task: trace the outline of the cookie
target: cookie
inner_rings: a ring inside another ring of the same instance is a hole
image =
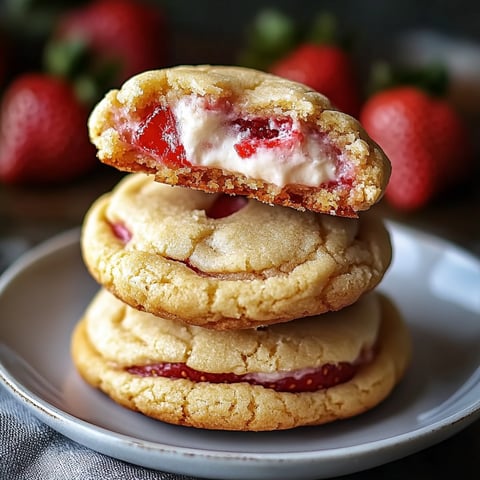
[[[81,243],[85,263],[94,278],[128,305],[156,315],[206,327],[220,329],[247,328],[290,320],[340,309],[354,302],[365,292],[375,287],[383,276],[391,260],[391,243],[382,220],[369,213],[358,219],[343,218],[266,204],[250,199],[208,193],[188,188],[168,186],[154,181],[152,176],[133,174],[126,176],[112,191],[97,199],[88,211],[83,224]]]
[[[156,317],[127,306],[105,290],[101,290],[89,306],[72,336],[72,356],[78,371],[88,383],[104,392],[119,404],[164,422],[207,429],[251,431],[288,429],[306,425],[317,425],[354,416],[371,409],[387,397],[403,375],[410,359],[410,337],[406,326],[392,303],[383,296],[374,293],[364,296],[354,305],[337,312],[257,329],[230,331],[216,331]]]
[[[390,175],[390,163],[381,150],[369,137],[356,119],[334,109],[327,98],[305,86],[264,72],[238,67],[210,66],[180,66],[140,74],[130,79],[118,90],[110,91],[93,110],[89,120],[90,138],[97,148],[99,160],[124,171],[154,174],[157,181],[173,185],[181,185],[205,191],[244,195],[268,203],[331,214],[354,217],[361,211],[368,209],[382,197]]]

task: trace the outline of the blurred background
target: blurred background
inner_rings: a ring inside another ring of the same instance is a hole
[[[113,186],[123,174],[98,164],[89,148],[86,127],[78,127],[72,132],[54,125],[86,125],[86,116],[96,101],[110,88],[119,86],[130,74],[146,69],[186,63],[239,64],[268,70],[306,43],[334,44],[346,52],[350,71],[354,76],[358,106],[352,114],[360,118],[368,100],[380,90],[418,81],[418,71],[425,69],[428,86],[443,85],[441,98],[462,122],[462,138],[449,126],[427,133],[431,137],[446,139],[450,142],[440,166],[425,166],[425,176],[444,178],[427,187],[423,184],[413,192],[414,198],[383,200],[378,208],[387,217],[421,228],[450,239],[480,255],[480,235],[479,150],[476,140],[480,130],[480,4],[472,0],[332,1],[276,1],[244,0],[240,2],[164,0],[137,2],[133,0],[110,1],[0,0],[0,93],[2,102],[0,126],[0,270],[25,249],[62,230],[79,225],[87,208],[96,197]],[[25,102],[27,91],[45,99],[47,88],[54,89],[50,77],[59,78],[74,92],[75,102],[63,114],[63,120],[45,112],[67,104],[67,93],[49,93],[50,106]],[[139,4],[155,10],[157,14],[121,14],[118,4]],[[57,130],[62,132],[62,139],[76,137],[67,142],[56,141],[57,153],[43,145],[45,137],[54,138]],[[315,73],[323,69],[303,57],[300,68]],[[418,168],[407,150],[400,161],[412,161],[411,172]],[[467,142],[471,151],[468,159],[464,159],[463,148]],[[402,186],[412,183],[410,179],[394,179]],[[49,129],[50,134],[40,134],[40,124]],[[333,84],[343,74],[335,69]],[[42,80],[27,78],[32,73],[41,75]],[[119,59],[130,67],[121,71]],[[419,109],[427,119],[431,110]],[[96,3],[105,4],[100,15]],[[443,173],[429,173],[435,168]],[[78,41],[79,31],[85,37]]]
[[[361,2],[353,0],[296,0],[279,0],[275,1],[247,0],[236,2],[227,2],[220,0],[199,1],[175,0],[150,0],[150,4],[157,5],[167,16],[172,39],[169,47],[172,63],[197,63],[201,62],[230,63],[236,59],[236,54],[245,41],[247,27],[261,9],[274,8],[284,13],[299,23],[306,25],[319,11],[328,11],[337,16],[342,29],[355,34],[354,52],[360,63],[384,57],[390,58],[399,38],[412,31],[425,30],[445,35],[453,39],[476,42],[480,41],[480,6],[473,0],[396,0],[387,2],[380,0],[369,0]],[[29,60],[33,67],[38,63],[42,40],[48,36],[58,14],[70,8],[89,3],[84,0],[0,0],[0,12],[2,28],[14,36],[17,47],[29,47],[16,52],[13,62]]]
[[[157,5],[168,17],[169,27],[172,34],[170,49],[173,63],[197,62],[231,63],[245,40],[247,27],[261,9],[271,8],[279,10],[301,24],[307,25],[318,12],[328,11],[337,16],[342,29],[354,33],[356,44],[354,50],[360,61],[370,61],[384,56],[391,57],[393,48],[401,36],[416,30],[429,30],[456,39],[476,42],[480,41],[480,7],[475,0],[396,0],[387,2],[380,0],[368,0],[361,2],[353,0],[279,0],[275,1],[247,0],[228,2],[220,0],[199,1],[175,0],[149,0],[150,4]],[[88,3],[84,0],[0,0],[1,25],[21,40],[48,35],[57,14],[69,8]],[[21,53],[34,62],[41,45],[37,43]]]

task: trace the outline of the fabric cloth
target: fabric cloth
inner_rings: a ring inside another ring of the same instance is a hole
[[[0,384],[0,480],[151,480],[195,480],[191,477],[156,471],[132,465],[96,452],[69,439],[54,430],[39,420],[10,393],[7,388]],[[0,238],[0,274],[25,251],[31,246],[28,242],[19,237]]]
[[[165,480],[194,480],[193,477],[155,471],[126,463],[96,452],[74,442],[60,434],[39,420],[14,398],[4,386],[0,386],[0,480]]]

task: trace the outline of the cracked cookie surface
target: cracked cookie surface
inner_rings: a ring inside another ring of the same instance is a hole
[[[95,279],[127,304],[150,313],[206,327],[220,329],[246,328],[280,322],[340,309],[354,302],[364,293],[375,287],[383,276],[391,260],[391,243],[382,220],[371,214],[364,215],[359,219],[348,219],[268,205],[254,200],[246,200],[239,209],[224,216],[212,218],[209,214],[214,206],[222,203],[224,197],[181,187],[172,187],[155,182],[151,176],[132,174],[123,179],[113,191],[99,198],[87,212],[82,231],[82,250],[85,263]]]
[[[407,329],[394,305],[383,295],[369,294],[352,306],[341,311],[322,315],[319,319],[307,318],[265,328],[233,331],[215,331],[153,316],[128,307],[105,290],[100,290],[85,312],[72,337],[72,354],[76,367],[87,382],[103,391],[121,405],[162,421],[199,428],[252,431],[286,429],[306,425],[316,425],[354,416],[374,407],[388,395],[404,374],[410,358],[410,338]],[[241,382],[214,383],[187,379],[133,374],[127,370],[127,366],[167,362],[181,362],[204,372],[267,374],[304,370],[342,362],[357,363],[367,349],[375,353],[359,367],[352,379],[328,388],[295,393],[278,391],[268,387]]]
[[[380,148],[371,140],[357,120],[334,109],[327,98],[303,85],[264,72],[238,67],[204,66],[181,66],[141,73],[125,83],[121,89],[110,91],[93,110],[89,122],[90,138],[97,148],[99,160],[121,170],[154,174],[157,181],[174,185],[181,185],[206,191],[245,195],[269,203],[332,214],[355,217],[359,211],[367,210],[382,197],[390,175],[390,163]]]

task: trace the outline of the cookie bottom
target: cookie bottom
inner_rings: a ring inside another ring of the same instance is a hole
[[[101,390],[119,404],[148,416],[168,423],[206,429],[241,431],[265,431],[289,429],[302,426],[323,424],[357,415],[371,409],[387,397],[403,376],[410,360],[411,348],[409,332],[401,316],[391,301],[381,295],[382,319],[378,342],[378,352],[373,361],[358,372],[352,380],[334,387],[313,392],[298,393],[280,392],[260,386],[243,383],[216,384],[160,377],[140,377],[119,369],[103,359],[90,343],[86,333],[85,320],[81,320],[76,327],[72,339],[72,356],[75,364],[82,377],[92,386]]]
[[[112,159],[103,162],[115,167],[120,170],[131,173],[142,173],[154,175],[156,181],[170,185],[186,187],[210,193],[226,193],[230,195],[242,195],[272,205],[279,205],[293,208],[300,211],[310,210],[316,212],[344,217],[357,218],[358,212],[369,208],[365,193],[369,186],[361,183],[354,188],[343,185],[321,189],[294,184],[281,187],[259,179],[253,179],[237,173],[230,173],[218,168],[187,167],[175,169],[160,165],[157,160],[143,157],[138,158],[131,152],[132,160],[122,162],[116,159]]]

